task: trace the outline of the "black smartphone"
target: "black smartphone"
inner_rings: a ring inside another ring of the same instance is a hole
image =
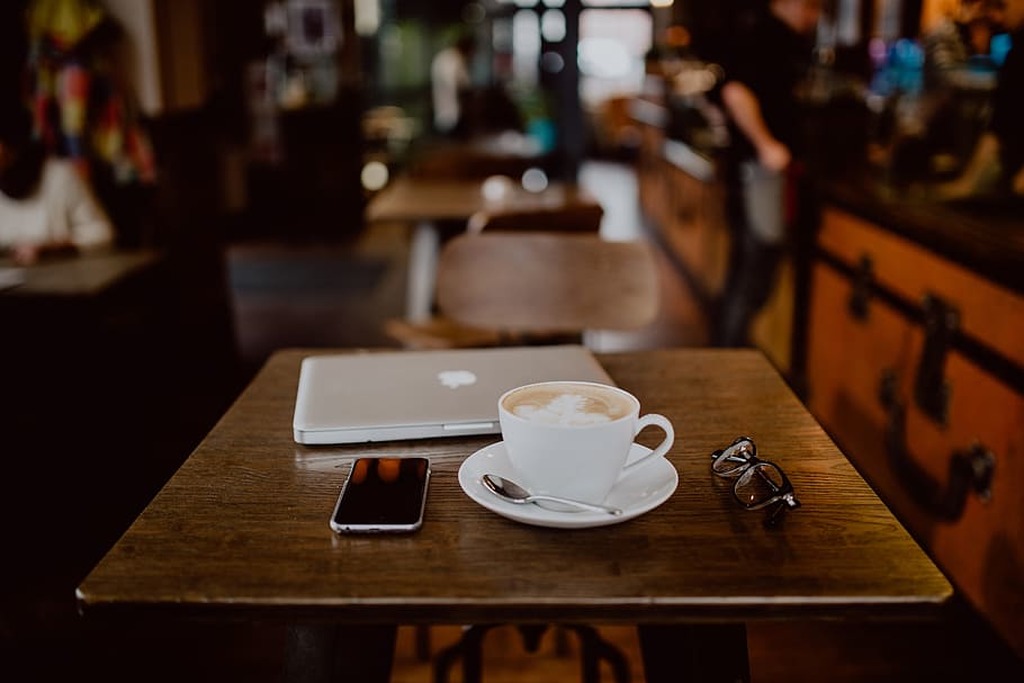
[[[341,491],[330,521],[331,528],[337,533],[395,533],[415,531],[422,526],[427,490],[430,474],[429,459],[421,457],[366,457],[356,459]]]

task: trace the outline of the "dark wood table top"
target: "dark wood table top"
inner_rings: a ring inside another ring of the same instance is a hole
[[[78,598],[85,614],[180,615],[218,617],[328,618],[341,623],[456,623],[561,621],[675,623],[798,617],[914,617],[931,615],[952,597],[950,584],[866,484],[761,354],[750,350],[677,349],[599,355],[614,380],[640,397],[644,412],[662,412],[675,423],[677,438],[669,457],[681,477],[675,494],[654,511],[614,526],[579,530],[539,528],[512,522],[477,505],[458,487],[457,472],[462,460],[497,436],[306,448],[293,443],[291,423],[301,357],[326,351],[292,349],[276,353],[207,437],[79,587]],[[389,537],[335,536],[327,521],[353,457],[361,454],[430,455],[433,473],[423,528],[415,534]],[[744,511],[709,470],[709,453],[742,433],[756,438],[760,455],[785,467],[803,505],[772,530],[762,526],[763,513]]]
[[[160,252],[153,250],[112,250],[44,260],[27,267],[16,267],[10,260],[0,259],[0,268],[16,268],[24,280],[15,287],[0,290],[0,296],[16,298],[45,297],[94,297],[132,276],[156,264],[161,258]]]
[[[367,206],[365,215],[368,221],[397,221],[410,222],[444,220],[464,220],[481,210],[503,210],[521,212],[579,205],[597,204],[597,200],[585,190],[574,184],[552,182],[541,192],[531,192],[524,189],[513,179],[508,191],[500,197],[489,199],[484,195],[483,180],[442,179],[402,176],[374,197]]]

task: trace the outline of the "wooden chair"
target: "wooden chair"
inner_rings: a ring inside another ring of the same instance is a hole
[[[437,179],[480,180],[490,176],[501,175],[519,179],[527,169],[543,166],[543,160],[512,155],[508,156],[488,155],[478,154],[471,151],[456,149],[439,149],[423,156],[409,166],[408,173],[412,176]]]
[[[579,639],[581,666],[581,683],[601,683],[601,662],[606,663],[612,674],[615,683],[630,683],[631,677],[628,659],[615,645],[605,640],[594,627],[581,624],[560,625],[560,629],[573,631]],[[457,661],[461,660],[461,683],[481,683],[483,670],[483,640],[487,632],[499,625],[493,624],[467,626],[458,642],[438,652],[434,666],[433,683],[448,683],[450,673]],[[533,653],[539,649],[540,641],[548,626],[541,624],[520,625],[519,629],[526,651]]]
[[[585,201],[581,200],[562,206],[526,211],[504,210],[497,208],[484,209],[472,215],[467,222],[467,232],[478,233],[486,231],[541,231],[583,233],[595,233],[599,231],[604,214],[604,208],[595,201]]]
[[[460,235],[446,244],[439,258],[436,291],[438,316],[421,323],[399,320],[388,321],[386,331],[410,348],[445,348],[517,345],[579,341],[585,330],[634,330],[654,321],[659,307],[659,291],[651,247],[639,241],[608,242],[593,234],[502,231]]]
[[[510,145],[502,143],[501,136],[492,135],[466,141],[426,143],[412,154],[406,171],[410,175],[438,179],[443,178],[447,179],[480,180],[495,175],[503,175],[518,180],[527,169],[534,168],[548,169],[552,161],[551,155],[543,153],[519,141]]]

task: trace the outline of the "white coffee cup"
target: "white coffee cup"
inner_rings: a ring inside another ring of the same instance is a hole
[[[636,397],[619,388],[597,383],[573,381],[550,381],[521,386],[503,394],[498,403],[500,425],[505,448],[510,462],[525,486],[533,493],[560,496],[593,503],[601,503],[623,473],[666,454],[674,443],[674,430],[668,419],[658,414],[639,415],[640,403]],[[648,426],[659,426],[665,433],[665,438],[653,451],[627,465],[627,460],[636,435]]]

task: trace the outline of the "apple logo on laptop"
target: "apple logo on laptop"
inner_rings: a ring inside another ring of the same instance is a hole
[[[467,386],[477,383],[477,377],[473,372],[466,370],[446,370],[438,373],[438,378],[442,385],[452,389],[456,389],[462,386]]]

